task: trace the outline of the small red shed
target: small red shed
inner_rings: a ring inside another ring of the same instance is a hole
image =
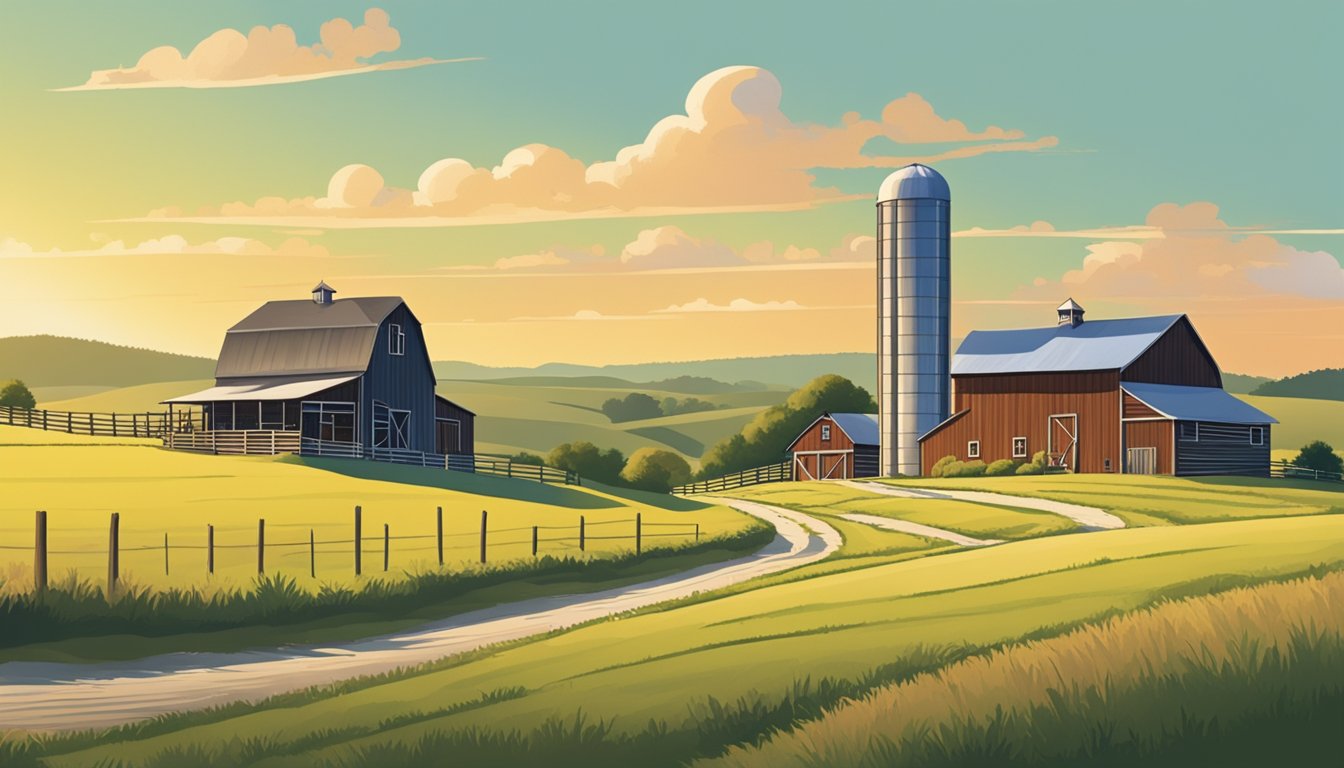
[[[847,479],[878,476],[879,432],[877,414],[833,413],[825,412],[794,440],[787,450],[792,457],[793,480]]]

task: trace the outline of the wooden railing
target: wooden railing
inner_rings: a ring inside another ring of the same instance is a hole
[[[543,483],[581,485],[581,478],[577,473],[552,466],[516,462],[507,457],[498,456],[463,454],[456,454],[447,456],[447,468],[451,470],[505,477],[531,480]]]
[[[365,459],[407,465],[442,469],[557,484],[580,485],[582,480],[577,473],[554,467],[515,462],[507,457],[469,454],[455,454],[445,455],[411,450],[368,447],[353,444],[302,438],[299,454],[306,456]]]
[[[711,479],[690,483],[672,488],[672,493],[682,495],[698,493],[710,493],[763,483],[789,481],[793,480],[791,460],[779,463],[742,471]]]
[[[175,423],[181,430],[194,423],[191,413],[174,414],[171,420],[167,412],[115,413],[71,412],[21,408],[10,406],[0,406],[0,424],[76,434],[100,436],[147,438],[162,437]]]
[[[163,436],[165,447],[177,450],[198,451],[224,455],[274,455],[282,453],[298,453],[300,449],[300,433],[296,431],[250,430],[212,430],[189,432],[170,432]]]
[[[1295,466],[1284,462],[1270,465],[1270,477],[1285,479],[1308,479],[1335,482],[1344,482],[1344,474]]]

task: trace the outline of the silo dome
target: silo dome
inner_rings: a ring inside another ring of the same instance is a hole
[[[890,174],[879,187],[877,202],[901,199],[933,199],[950,201],[950,188],[943,176],[931,167],[916,163],[904,167]]]

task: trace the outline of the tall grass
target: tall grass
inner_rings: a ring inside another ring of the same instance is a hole
[[[371,579],[356,588],[326,584],[314,593],[300,587],[294,579],[280,575],[259,577],[249,589],[206,590],[198,587],[160,591],[124,584],[109,598],[101,587],[70,574],[43,593],[24,592],[0,595],[0,648],[69,639],[127,634],[148,637],[224,630],[257,625],[291,625],[347,614],[395,620],[424,607],[457,599],[475,591],[511,582],[541,585],[562,583],[580,586],[627,578],[637,569],[675,558],[698,564],[753,551],[767,544],[776,535],[772,527],[758,522],[741,531],[695,543],[590,559],[544,556],[532,561],[517,561],[457,571],[431,571],[409,574],[405,580]]]
[[[1195,755],[1206,765],[1221,759],[1243,766],[1253,754],[1272,764],[1329,764],[1340,759],[1338,725],[1344,716],[1344,573],[1242,589],[1133,612],[1056,638],[1016,645],[881,689],[863,699],[842,704],[822,718],[776,735],[760,746],[739,748],[705,765],[782,768],[793,766],[944,766],[1189,765]]]

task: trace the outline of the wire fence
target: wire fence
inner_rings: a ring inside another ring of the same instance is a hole
[[[240,551],[255,552],[257,574],[294,573],[293,560],[307,553],[307,575],[316,579],[318,555],[324,555],[324,572],[332,555],[347,554],[346,567],[359,577],[369,570],[389,571],[395,554],[433,552],[439,568],[445,566],[445,544],[457,549],[476,543],[479,563],[484,564],[502,550],[530,544],[530,555],[587,553],[589,541],[632,541],[636,555],[643,552],[645,539],[677,538],[697,542],[702,538],[700,522],[644,522],[642,511],[631,518],[589,521],[581,514],[575,524],[528,525],[490,528],[488,510],[481,510],[479,529],[465,532],[445,532],[442,506],[435,509],[435,533],[393,535],[390,522],[366,532],[362,506],[354,506],[351,538],[317,538],[317,530],[309,527],[307,539],[293,541],[288,530],[283,541],[269,536],[265,518],[258,518],[255,540],[247,543],[216,542],[216,526],[206,523],[204,543],[176,541],[165,531],[160,542],[130,546],[122,544],[120,513],[110,513],[106,548],[70,549],[50,546],[47,511],[36,511],[32,546],[0,543],[0,551],[21,551],[33,554],[33,585],[39,593],[49,588],[49,556],[105,556],[107,594],[115,594],[122,580],[122,556],[127,553],[161,553],[164,576],[185,571],[215,575],[218,553]],[[274,568],[277,559],[286,559],[288,571]],[[183,558],[183,552],[196,553],[197,557]]]

